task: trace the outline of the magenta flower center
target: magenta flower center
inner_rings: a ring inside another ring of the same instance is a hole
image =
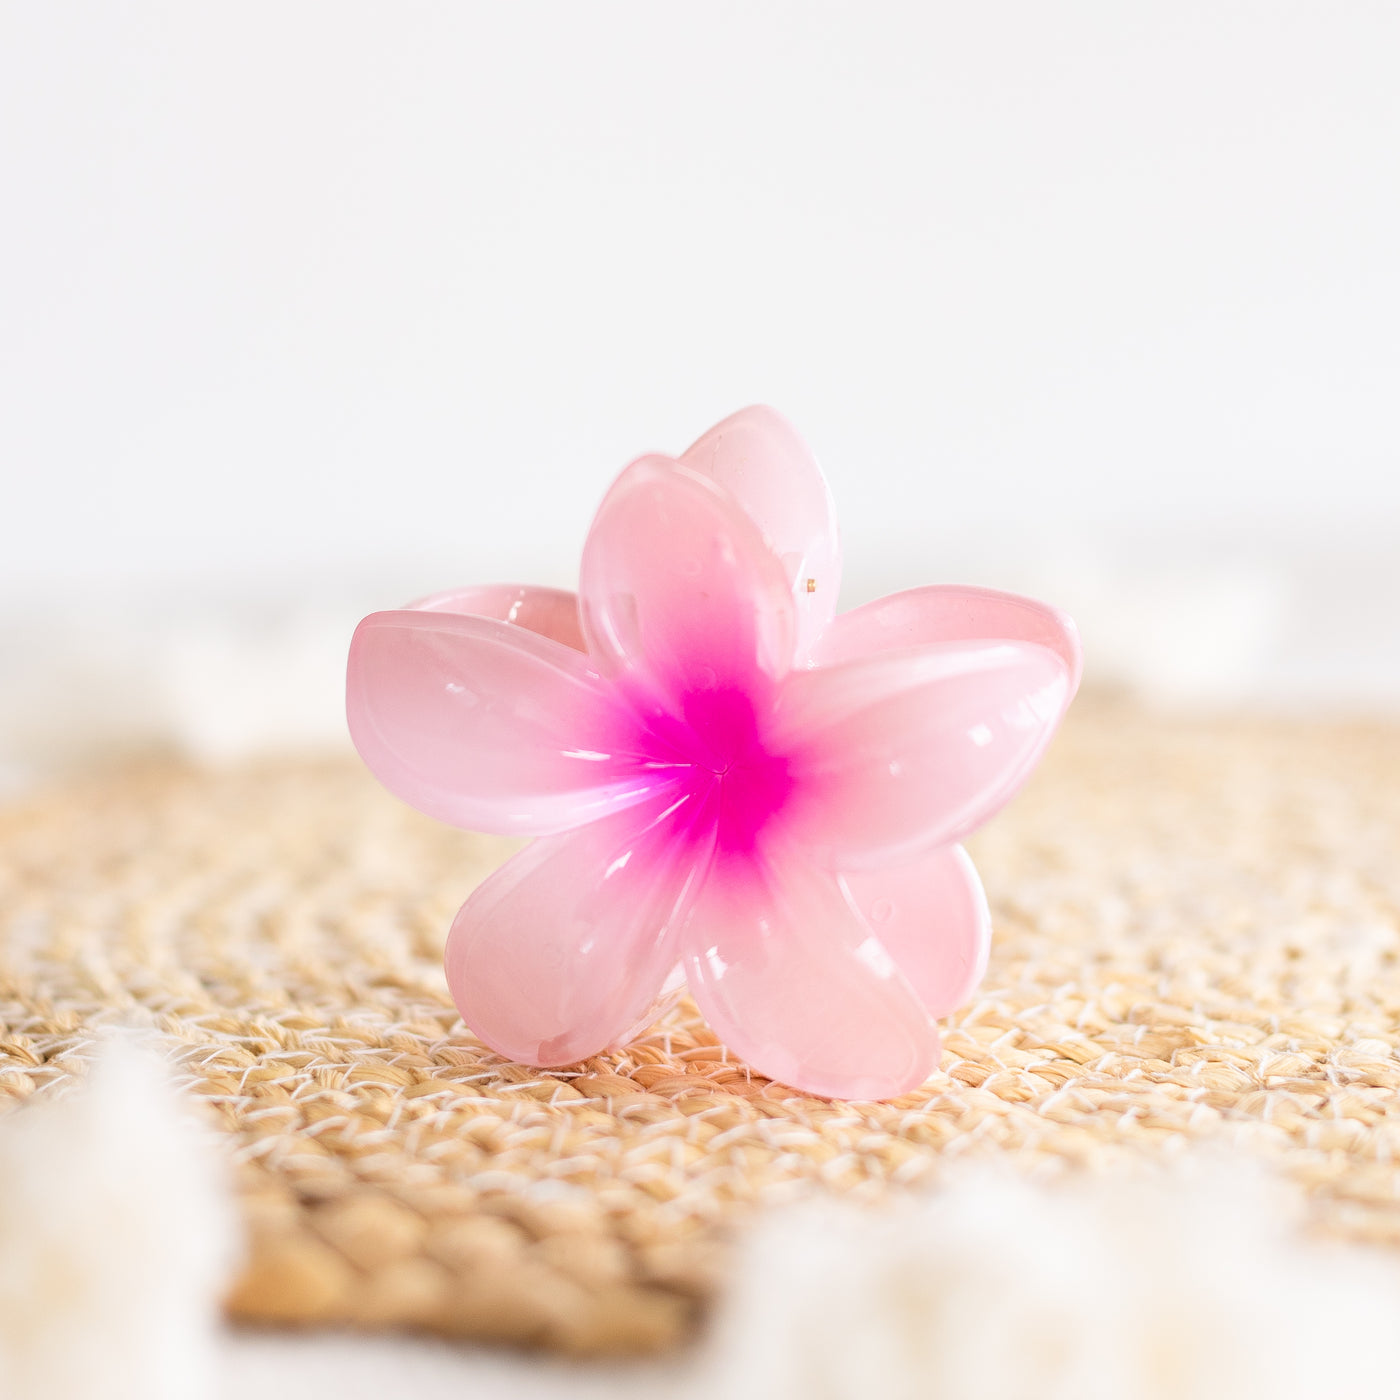
[[[785,804],[793,788],[787,755],[772,751],[765,741],[761,719],[749,694],[734,687],[691,691],[683,698],[681,721],[667,737],[667,746],[690,768],[689,785],[697,797],[708,798],[715,825],[716,849],[722,854],[750,853],[760,831]]]

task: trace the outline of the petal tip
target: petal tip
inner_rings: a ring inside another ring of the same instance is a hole
[[[926,1041],[917,1049],[911,1045],[911,1054],[907,1065],[896,1071],[872,1071],[863,1067],[848,1068],[789,1062],[784,1064],[781,1057],[748,1058],[755,1068],[777,1082],[809,1096],[838,1101],[876,1102],[889,1100],[919,1089],[933,1074],[941,1060],[942,1048],[937,1028],[930,1019]]]

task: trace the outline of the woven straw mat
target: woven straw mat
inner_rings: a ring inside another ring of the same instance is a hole
[[[947,1023],[942,1066],[924,1087],[890,1103],[822,1102],[767,1081],[730,1057],[687,1002],[636,1044],[553,1073],[530,1071],[482,1049],[453,1012],[440,968],[441,941],[459,902],[511,847],[435,825],[384,794],[353,760],[285,761],[206,772],[171,760],[93,777],[0,811],[0,1104],[81,1075],[102,1025],[152,1027],[231,1143],[252,1248],[228,1307],[241,1320],[412,1327],[575,1352],[660,1352],[687,1338],[723,1279],[727,1245],[756,1205],[819,1189],[871,1200],[932,1185],[950,1158],[1001,1157],[1033,1170],[1101,1167],[1215,1140],[1264,1156],[1305,1187],[1315,1230],[1400,1245],[1400,726],[1157,719],[1113,699],[1082,697],[1030,788],[972,843],[997,926],[990,972],[973,1002]]]

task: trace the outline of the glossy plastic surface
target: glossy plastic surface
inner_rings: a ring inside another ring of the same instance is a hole
[[[571,1064],[635,1033],[676,990],[678,966],[718,1035],[762,1072],[805,1091],[836,1097],[888,1097],[919,1085],[938,1060],[936,1021],[968,998],[985,969],[991,922],[975,870],[957,842],[999,808],[1027,779],[1077,689],[1081,654],[1072,622],[1052,607],[983,589],[919,588],[835,617],[840,558],[830,497],[812,454],[777,413],[753,407],[710,430],[679,460],[649,455],[626,468],[606,497],[586,541],[579,594],[502,585],[459,590],[364,619],[351,646],[347,698],[350,731],[364,759],[389,789],[427,813],[468,828],[539,836],[467,899],[448,936],[448,981],[467,1026],[502,1054],[535,1065]]]
[[[797,650],[804,659],[835,615],[841,576],[841,556],[833,500],[814,456],[790,424],[775,409],[754,405],[728,417],[701,436],[679,459],[683,465],[713,480],[737,502],[765,536],[787,579],[797,615]]]

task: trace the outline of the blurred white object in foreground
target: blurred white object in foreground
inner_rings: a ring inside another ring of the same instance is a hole
[[[1391,1394],[1400,1371],[1400,1269],[1391,1257],[1310,1240],[1301,1234],[1289,1190],[1246,1168],[1184,1162],[1144,1178],[1120,1176],[1043,1186],[971,1164],[939,1191],[880,1210],[824,1200],[791,1207],[762,1221],[736,1257],[733,1280],[703,1354],[649,1367],[586,1366],[404,1339],[322,1335],[313,1341],[220,1332],[218,1302],[235,1256],[235,1221],[217,1159],[151,1060],[121,1043],[107,1051],[88,1085],[58,1101],[35,1104],[0,1119],[0,1395],[6,1400],[186,1400],[257,1393],[264,1400],[367,1400],[409,1383],[418,1400],[471,1394],[479,1400],[592,1396],[744,1400],[910,1400],[956,1395],[966,1400],[1316,1400],[1320,1395]]]
[[[732,1285],[701,1355],[650,1365],[578,1364],[390,1337],[232,1337],[225,1346],[224,1394],[271,1400],[372,1400],[395,1389],[428,1400],[741,1400],[1319,1400],[1323,1396],[1395,1395],[1400,1374],[1400,1267],[1386,1255],[1312,1241],[1299,1231],[1296,1194],[1250,1167],[1185,1158],[1142,1179],[1118,1175],[1065,1184],[1036,1184],[972,1163],[941,1190],[881,1211],[837,1201],[807,1202],[769,1216],[738,1252]]]
[[[30,1104],[0,1119],[0,1395],[7,1400],[198,1400],[212,1393],[221,1296],[236,1256],[236,1232],[231,1202],[215,1152],[182,1107],[157,1060],[119,1040],[105,1049],[89,1083],[60,1100]]]
[[[940,1193],[875,1215],[846,1205],[805,1206],[773,1218],[753,1237],[717,1330],[705,1392],[735,1400],[911,1400],[947,1396],[971,1400],[1315,1400],[1324,1395],[1393,1394],[1400,1371],[1400,1274],[1389,1259],[1310,1241],[1297,1232],[1282,1189],[1243,1169],[1206,1169],[1139,1181],[1099,1179],[1065,1187],[1041,1187],[1003,1175],[964,1179]]]

